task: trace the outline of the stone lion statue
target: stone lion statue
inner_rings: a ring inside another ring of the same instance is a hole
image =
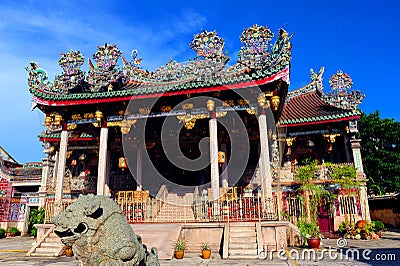
[[[63,211],[53,218],[53,222],[56,226],[54,231],[65,245],[72,247],[75,256],[79,261],[81,265],[105,266],[112,265],[119,266],[148,265],[155,266],[159,265],[157,250],[153,247],[149,253],[147,247],[141,243],[141,237],[135,234],[118,205],[112,200],[105,196],[89,194],[90,195],[80,195],[78,199]]]

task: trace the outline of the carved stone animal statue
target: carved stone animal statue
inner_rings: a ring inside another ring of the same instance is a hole
[[[118,205],[112,200],[105,196],[89,194],[89,195],[81,195],[77,200],[56,216],[52,220],[55,225],[55,233],[60,237],[62,242],[66,245],[72,247],[75,256],[79,261],[81,265],[96,266],[123,266],[127,265],[131,266],[136,265],[140,266],[145,265],[155,266],[159,265],[158,257],[156,248],[152,248],[148,253],[146,246],[141,243],[141,237],[135,234]]]

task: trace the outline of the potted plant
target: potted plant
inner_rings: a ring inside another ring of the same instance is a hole
[[[184,250],[186,249],[186,245],[184,241],[185,240],[177,239],[174,243],[174,250],[175,258],[178,259],[182,259],[184,255]]]
[[[72,247],[68,246],[65,246],[65,253],[66,257],[72,257],[73,256],[73,252]]]
[[[320,244],[320,233],[318,225],[317,225],[316,221],[307,222],[303,221],[299,221],[297,225],[300,231],[300,234],[305,242],[307,242],[310,248],[316,249],[319,248]]]
[[[18,228],[16,227],[10,227],[8,230],[9,236],[13,237],[20,234],[20,232]]]
[[[0,228],[0,238],[4,238],[6,234],[6,230],[2,228]]]
[[[211,255],[211,248],[209,244],[207,243],[202,243],[201,247],[202,251],[202,255],[203,259],[209,259]]]

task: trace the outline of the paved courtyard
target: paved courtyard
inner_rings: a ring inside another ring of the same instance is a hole
[[[400,230],[391,230],[383,233],[383,238],[376,240],[347,240],[347,243],[339,242],[344,247],[338,247],[337,243],[337,239],[323,239],[320,251],[315,252],[310,250],[295,248],[289,248],[287,252],[277,253],[276,252],[270,253],[260,254],[260,259],[256,260],[222,260],[218,254],[214,254],[210,260],[203,260],[198,253],[186,253],[184,259],[180,260],[173,259],[159,261],[162,266],[173,265],[244,265],[336,265],[400,265]],[[60,257],[26,257],[25,255],[34,241],[33,237],[0,238],[0,265],[20,266],[65,265],[73,266],[78,264],[74,258]]]

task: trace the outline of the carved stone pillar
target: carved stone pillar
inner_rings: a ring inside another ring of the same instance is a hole
[[[142,189],[142,164],[143,160],[142,155],[142,146],[140,145],[138,145],[137,152],[137,169],[136,173],[137,191],[141,191]]]
[[[55,196],[55,201],[56,203],[60,203],[63,197],[63,189],[65,173],[66,161],[67,148],[68,140],[68,132],[66,128],[66,124],[65,124],[61,133],[61,137],[60,144],[58,159],[57,168]]]
[[[223,163],[221,168],[222,174],[222,186],[223,188],[227,188],[229,186],[228,181],[228,170],[226,168],[226,163],[227,162]],[[222,145],[221,143],[221,151],[222,151],[226,154],[227,154],[226,145],[224,142]]]
[[[108,133],[108,129],[106,125],[106,123],[104,123],[100,131],[100,135],[99,154],[98,169],[97,190],[97,195],[104,195],[106,177],[107,173],[107,153]]]
[[[210,159],[211,177],[211,181],[212,199],[219,199],[219,177],[218,154],[218,148],[217,127],[217,123],[216,114],[214,109],[216,104],[210,99],[207,103],[207,110],[211,113],[211,117],[209,121],[210,146]]]
[[[261,113],[258,118],[260,135],[260,165],[259,170],[260,168],[261,186],[262,192],[264,197],[268,198],[272,198],[272,179],[270,162],[269,147],[267,122],[265,111],[265,109],[261,109]]]
[[[54,160],[53,160],[48,157],[42,159],[42,172],[41,185],[39,188],[39,207],[44,207],[45,203],[46,194],[47,188],[47,180],[51,171],[50,171],[53,166],[54,168]]]
[[[359,139],[354,139],[350,140],[353,154],[353,158],[355,166],[356,167],[358,176],[363,177],[364,171],[363,172],[363,167],[361,153],[361,146],[360,144],[361,140]]]
[[[218,157],[217,126],[217,122],[216,118],[212,118],[209,120],[210,142],[210,154],[211,176],[211,180],[212,198],[215,199],[219,198],[219,174]]]
[[[362,181],[361,185],[359,187],[359,196],[362,214],[363,218],[368,221],[370,221],[370,214],[367,195],[367,191],[365,175],[363,170],[363,166],[362,161],[360,139],[351,139],[350,141],[353,154],[354,165],[355,165],[357,172],[357,179],[361,179]]]

